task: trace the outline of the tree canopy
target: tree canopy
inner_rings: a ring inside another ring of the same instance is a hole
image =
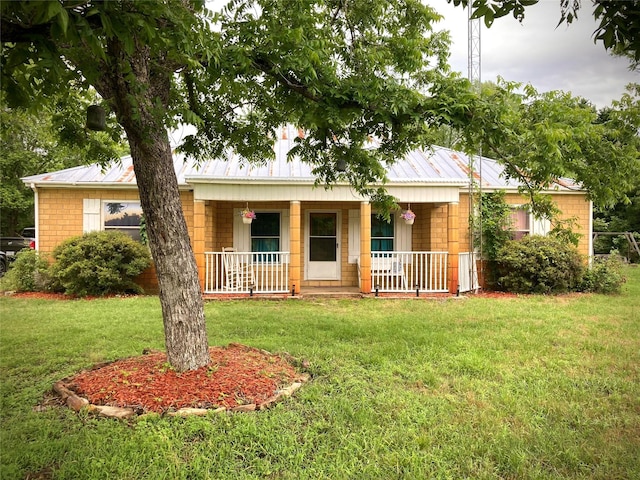
[[[635,179],[640,176],[640,85],[630,85],[626,94],[609,108],[599,113],[587,100],[557,91],[540,93],[533,86],[500,80],[497,84],[483,83],[481,94],[481,105],[472,124],[462,132],[465,141],[475,149],[481,147],[484,155],[496,159],[505,166],[506,176],[517,179],[523,186],[522,190],[530,196],[540,215],[549,217],[551,205],[543,203],[537,194],[557,183],[563,183],[563,176],[575,180],[599,206],[608,207],[625,198],[625,194],[635,185]]]
[[[166,128],[181,122],[197,125],[198,133],[185,141],[184,150],[192,155],[215,155],[230,147],[248,159],[260,161],[272,155],[272,134],[283,122],[305,127],[306,135],[294,153],[316,164],[320,183],[336,180],[335,163],[342,159],[348,164],[344,176],[356,189],[375,198],[379,192],[369,186],[384,179],[384,162],[393,160],[428,137],[430,128],[439,124],[463,125],[468,120],[473,100],[467,81],[450,72],[447,63],[448,34],[433,31],[432,24],[439,18],[433,9],[416,0],[290,1],[230,1],[222,12],[213,16],[199,0],[169,0],[162,2],[63,0],[55,2],[2,2],[1,7],[2,63],[2,87],[11,106],[39,105],[71,85],[81,88],[93,86],[127,134],[161,292],[168,359],[178,370],[193,369],[208,363],[208,352],[197,270],[180,201]],[[372,136],[380,143],[378,149],[363,149]]]

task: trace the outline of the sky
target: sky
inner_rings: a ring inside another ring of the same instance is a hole
[[[599,108],[609,106],[613,100],[618,100],[625,91],[625,86],[630,82],[640,83],[640,72],[629,72],[627,59],[609,55],[600,41],[594,45],[592,34],[597,26],[592,14],[591,2],[583,1],[577,19],[569,26],[561,25],[556,28],[560,17],[560,0],[542,0],[537,4],[525,9],[525,18],[521,24],[510,15],[497,19],[489,30],[481,23],[481,81],[495,81],[499,75],[506,80],[529,83],[540,92],[560,90],[585,98]],[[442,0],[428,0],[429,4],[446,18],[435,26],[440,30],[450,30],[452,41],[450,63],[453,69],[460,72],[466,77],[468,70],[468,58],[467,41],[468,33],[467,10],[461,7],[455,7]]]

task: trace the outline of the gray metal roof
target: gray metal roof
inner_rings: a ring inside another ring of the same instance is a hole
[[[283,129],[282,135],[274,144],[275,158],[259,165],[251,164],[238,156],[230,155],[226,158],[197,162],[180,154],[174,154],[174,165],[179,185],[186,187],[191,183],[202,183],[235,182],[312,183],[316,180],[312,173],[312,166],[295,159],[289,161],[287,154],[294,143],[295,135],[291,135],[292,129]],[[390,184],[432,185],[436,184],[465,185],[469,183],[469,159],[466,154],[441,147],[433,147],[429,149],[420,149],[412,151],[388,167],[388,179]],[[54,172],[30,176],[22,179],[24,183],[39,186],[123,186],[135,187],[136,180],[131,157],[127,156],[104,167],[98,165],[80,166]],[[518,187],[518,182],[504,178],[502,166],[492,159],[482,157],[482,186],[491,189],[514,189]],[[569,188],[573,190],[580,188],[569,179],[560,183],[559,189]],[[479,164],[476,158],[475,181],[479,180]]]

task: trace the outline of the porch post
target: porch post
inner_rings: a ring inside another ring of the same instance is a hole
[[[194,206],[193,221],[194,227],[192,244],[196,261],[200,286],[201,290],[204,291],[205,285],[206,266],[205,265],[205,212],[205,201],[201,200],[194,200]]]
[[[371,283],[371,206],[369,202],[362,202],[360,206],[360,271],[361,293],[371,293],[372,286]]]
[[[300,201],[290,201],[290,230],[289,234],[290,240],[290,257],[289,272],[290,290],[295,287],[294,293],[299,295],[300,291],[302,278],[301,273],[301,205]]]
[[[447,235],[448,265],[448,287],[449,293],[454,294],[457,292],[459,285],[459,214],[459,202],[452,202],[448,204],[447,225]]]

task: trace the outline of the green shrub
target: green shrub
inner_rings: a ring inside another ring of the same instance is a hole
[[[49,273],[49,262],[35,250],[26,249],[17,253],[14,261],[10,264],[10,268],[2,280],[2,290],[12,290],[20,292],[47,291],[53,289],[52,280]]]
[[[579,289],[581,280],[585,267],[583,260],[575,247],[557,238],[540,236],[527,236],[518,241],[509,241],[499,251],[498,269],[500,274],[499,285],[505,290],[517,293],[562,293]]]
[[[115,293],[141,292],[141,288],[134,282],[134,278],[150,265],[151,259],[147,248],[121,232],[114,231],[91,232],[79,237],[73,237],[63,242],[54,250],[53,255],[55,262],[52,266],[52,275],[61,285],[64,289],[65,293],[79,296],[100,295]]]
[[[581,291],[587,292],[607,294],[614,294],[621,293],[622,285],[627,281],[622,272],[622,268],[623,264],[620,258],[614,257],[602,260],[596,259],[585,272],[582,279]]]

